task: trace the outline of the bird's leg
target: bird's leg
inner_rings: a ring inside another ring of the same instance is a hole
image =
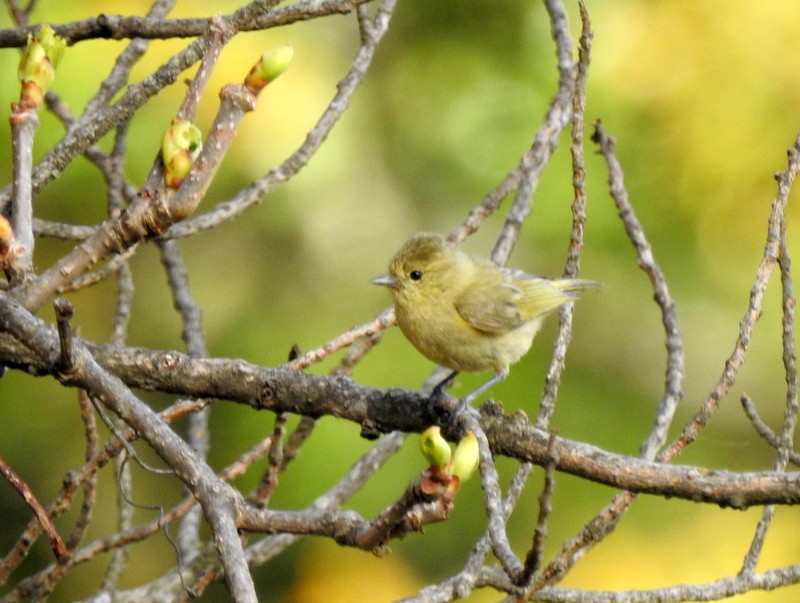
[[[441,396],[446,388],[450,386],[455,378],[459,373],[458,371],[452,371],[451,373],[436,385],[433,389],[431,393],[431,397],[437,397]]]
[[[492,387],[507,378],[510,370],[506,369],[503,371],[498,372],[486,382],[462,398],[459,403],[459,409],[468,406],[476,399]]]
[[[429,398],[429,402],[431,406],[431,411],[434,416],[450,415],[457,407],[457,402],[453,397],[448,395],[445,390],[452,382],[458,373],[457,371],[453,371],[436,385],[432,388]]]

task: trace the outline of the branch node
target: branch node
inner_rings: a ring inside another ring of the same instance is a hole
[[[68,372],[72,370],[75,364],[74,351],[73,332],[70,323],[74,313],[73,304],[64,298],[58,299],[54,302],[60,346],[59,372]]]
[[[259,407],[265,408],[269,407],[269,403],[276,397],[277,386],[274,381],[269,380],[265,380],[258,392],[257,399],[256,401]]]

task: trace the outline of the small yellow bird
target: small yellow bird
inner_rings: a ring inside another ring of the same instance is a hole
[[[429,360],[455,371],[436,387],[441,388],[459,372],[480,372],[494,370],[496,375],[462,400],[466,405],[508,375],[510,366],[526,354],[545,317],[567,302],[576,298],[574,292],[599,286],[598,282],[579,279],[545,279],[501,267],[486,259],[469,256],[449,244],[443,236],[433,233],[419,233],[405,243],[390,262],[388,275],[373,279],[371,283],[390,287],[399,327],[409,341]]]

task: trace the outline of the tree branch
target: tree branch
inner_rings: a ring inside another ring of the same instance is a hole
[[[202,35],[207,26],[207,19],[202,18],[169,20],[155,17],[148,17],[101,14],[88,19],[52,26],[56,33],[73,45],[79,42],[94,39],[122,40],[128,38],[155,39],[188,38]],[[358,6],[371,0],[305,0],[286,6],[275,8],[251,20],[242,20],[239,30],[244,31],[255,31],[334,14],[346,14],[352,12]],[[28,35],[36,30],[36,26],[0,30],[0,47],[24,47]],[[228,20],[235,20],[237,16],[228,16]]]
[[[218,398],[245,404],[255,409],[288,412],[313,417],[332,415],[357,423],[370,432],[420,432],[440,420],[426,397],[418,392],[399,389],[385,390],[361,386],[349,379],[300,373],[285,369],[265,368],[235,359],[199,359],[178,353],[92,344],[75,338],[76,343],[102,367],[128,387],[172,393],[194,398]],[[480,418],[494,453],[546,466],[556,455],[556,469],[620,489],[709,503],[740,509],[763,504],[797,504],[800,500],[800,473],[711,471],[694,467],[651,462],[605,451],[592,445],[557,437],[550,449],[550,434],[515,416],[504,415],[488,405]],[[0,363],[39,375],[50,374],[58,378],[59,343],[57,334],[42,321],[7,299],[0,299],[0,326],[5,330],[13,328],[15,337],[37,352],[24,354],[18,346],[7,345],[8,339],[1,340]],[[448,438],[458,439],[452,426],[443,425]],[[60,378],[68,384],[75,385],[74,380]],[[20,320],[26,327],[13,326]]]

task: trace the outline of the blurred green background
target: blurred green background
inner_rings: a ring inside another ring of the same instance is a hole
[[[307,350],[372,317],[390,302],[385,292],[368,284],[407,237],[420,229],[450,232],[526,151],[555,91],[556,69],[548,19],[541,2],[401,2],[365,84],[328,140],[307,168],[240,219],[181,243],[213,356],[240,357],[269,367],[285,360],[293,343]],[[763,246],[775,181],[800,125],[800,5],[790,1],[587,0],[595,34],[586,120],[600,119],[617,141],[630,196],[676,299],[686,350],[686,393],[675,424],[679,428],[710,392],[734,343]],[[587,144],[589,207],[582,275],[608,284],[600,294],[587,295],[577,306],[574,338],[553,426],[561,435],[632,455],[648,432],[664,380],[664,338],[658,311],[607,192],[604,164]],[[197,122],[206,129],[217,107],[216,89],[243,76],[260,52],[288,41],[295,46],[295,59],[289,71],[262,95],[258,109],[249,116],[200,210],[208,210],[272,168],[302,143],[355,55],[357,28],[353,14],[238,36],[224,51]],[[761,511],[746,512],[642,497],[614,533],[581,561],[562,584],[585,589],[633,589],[702,582],[738,573]],[[485,523],[478,481],[473,479],[459,495],[451,520],[393,544],[393,555],[380,559],[318,539],[308,539],[254,573],[264,601],[386,601],[412,594],[426,582],[441,580],[459,568]],[[2,378],[0,453],[47,502],[67,471],[81,464],[83,450],[74,394],[51,382],[11,373]],[[769,469],[775,456],[753,432],[737,399],[746,390],[772,428],[780,429],[785,398],[780,339],[780,288],[775,278],[738,383],[700,439],[678,462],[736,470]],[[545,174],[510,264],[543,275],[560,274],[567,247],[572,193],[567,136]],[[368,448],[353,425],[327,418],[283,477],[273,505],[298,509],[322,493]],[[133,260],[136,284],[130,344],[182,349],[179,325],[156,253],[145,247]],[[85,224],[97,223],[106,211],[102,178],[88,162],[79,158],[36,202],[39,217]],[[127,42],[92,41],[68,49],[53,88],[79,113]],[[354,379],[369,386],[418,388],[432,368],[394,329],[354,373]],[[140,110],[130,128],[127,176],[137,185],[142,182],[185,87],[176,84]],[[611,498],[613,490],[559,474],[547,550],[551,554]],[[220,468],[272,429],[272,416],[222,402],[213,411],[212,462]],[[535,415],[556,325],[552,319],[508,380],[492,391],[509,411],[521,408]],[[348,506],[371,516],[393,501],[423,467],[414,439]],[[107,341],[114,308],[114,282],[72,297],[82,336]],[[145,14],[146,1],[40,2],[34,21],[60,23],[105,13]],[[797,508],[778,508],[759,570],[798,562]],[[134,546],[127,587],[157,577],[176,560],[162,537]],[[0,486],[0,550],[6,552],[30,517],[22,502],[5,483]],[[81,568],[56,591],[53,601],[69,601],[95,592],[106,558]],[[177,499],[181,491],[171,480],[135,470],[138,502],[164,504]],[[530,542],[540,478],[533,480],[511,522],[519,554]],[[114,530],[114,486],[105,474],[92,539]],[[134,74],[137,82],[188,42],[155,40]],[[0,52],[0,106],[15,99],[17,50]],[[240,2],[179,0],[173,17],[228,13]],[[487,255],[503,221],[503,209],[465,247]],[[58,121],[45,113],[36,142],[41,156],[63,133]],[[42,240],[36,262],[43,269],[72,245]],[[46,543],[40,541],[15,579],[52,560]],[[799,588],[736,597],[743,602],[796,600]],[[0,146],[1,182],[10,182],[9,142]],[[574,39],[579,33],[576,2],[567,3]],[[790,231],[797,241],[798,206],[789,205]],[[456,392],[465,392],[481,378],[464,375]],[[200,600],[227,600],[218,586]],[[507,480],[515,466],[501,458],[501,475]],[[246,491],[256,484],[255,473],[237,483]],[[336,364],[337,357],[310,370],[323,373]],[[470,600],[497,600],[497,595],[478,592]],[[10,141],[7,120],[0,120],[3,140]],[[67,534],[73,514],[58,524]],[[147,397],[159,408],[167,399]],[[141,522],[155,516],[139,510]]]

